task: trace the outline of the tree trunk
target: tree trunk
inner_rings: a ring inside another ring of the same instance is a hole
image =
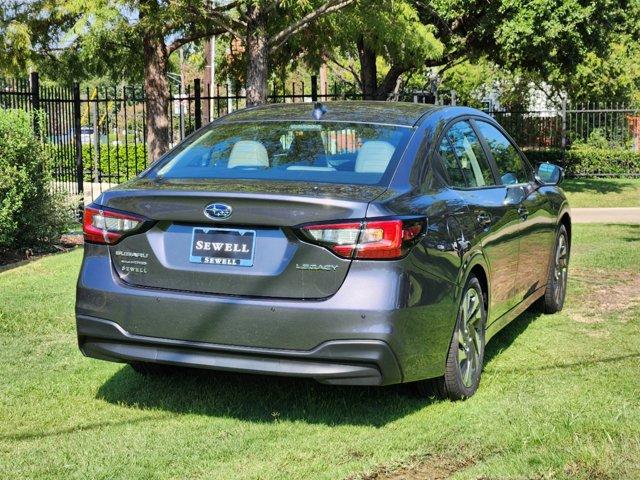
[[[364,100],[372,100],[376,98],[377,94],[377,77],[376,54],[374,50],[366,46],[363,36],[360,36],[357,41],[357,45],[360,64],[360,81]]]
[[[390,69],[378,88],[377,87],[376,98],[378,100],[388,100],[397,87],[398,85],[398,81],[401,75],[406,72],[407,69],[401,66],[397,65],[392,65]]]
[[[143,49],[145,57],[144,74],[144,87],[146,107],[146,129],[148,160],[149,164],[155,161],[169,150],[169,87],[167,77],[168,52],[162,35],[148,34],[143,37]]]
[[[257,3],[250,6],[247,15],[250,20],[246,41],[247,67],[247,106],[252,106],[265,104],[267,100],[268,58],[269,49],[268,40],[266,33],[266,20],[260,7]]]

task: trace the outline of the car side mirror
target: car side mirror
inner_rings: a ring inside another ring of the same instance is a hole
[[[560,167],[554,164],[546,162],[538,165],[535,175],[535,181],[541,185],[550,185],[554,186],[560,184],[564,178],[564,170]]]
[[[512,186],[507,187],[506,195],[503,203],[508,206],[513,205],[519,205],[526,198],[527,194],[524,187],[520,185]]]

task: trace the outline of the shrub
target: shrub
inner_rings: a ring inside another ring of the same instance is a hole
[[[640,153],[625,149],[598,148],[587,146],[573,147],[565,153],[564,165],[569,175],[592,175],[605,174],[624,175],[640,173]]]
[[[73,215],[73,210],[63,195],[56,195],[51,192],[51,178],[48,173],[46,153],[33,128],[33,115],[21,110],[0,110],[0,248],[10,248],[15,249],[39,247],[58,240],[60,235],[66,230]]]
[[[106,145],[102,144],[100,148],[100,154],[99,167],[101,179],[105,182],[119,183],[133,178],[138,173],[145,169],[147,164],[144,145],[142,144],[123,146]],[[91,181],[94,176],[94,148],[90,145],[83,145],[83,155],[84,175],[85,181]],[[93,181],[98,181],[94,177]]]
[[[527,157],[533,165],[543,162],[549,162],[557,164],[565,168],[567,175],[595,176],[604,174],[621,176],[640,173],[640,153],[625,148],[602,148],[582,144],[576,145],[566,151],[561,149],[533,150],[526,152]]]

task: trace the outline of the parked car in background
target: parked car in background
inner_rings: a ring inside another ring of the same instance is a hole
[[[75,129],[71,128],[65,133],[54,135],[50,137],[51,142],[55,144],[60,144],[74,142],[75,140]],[[93,142],[94,128],[90,126],[84,126],[80,128],[80,138],[82,144],[90,144]]]
[[[80,131],[81,135],[81,143],[84,144],[91,144],[93,141],[94,132],[94,128],[89,126],[90,127],[81,127]]]
[[[486,344],[499,330],[536,302],[546,313],[560,310],[564,303],[571,238],[569,204],[559,186],[563,170],[549,163],[533,168],[515,143],[491,117],[475,109],[383,102],[333,102],[327,105],[289,104],[246,109],[221,118],[191,136],[133,180],[102,194],[84,213],[85,252],[77,287],[76,314],[80,350],[89,357],[129,363],[137,372],[154,373],[169,365],[313,378],[328,384],[375,385],[414,382],[420,392],[459,399],[471,396],[479,386]]]

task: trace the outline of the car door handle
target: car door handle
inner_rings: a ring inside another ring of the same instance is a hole
[[[529,212],[526,207],[522,206],[521,205],[518,209],[518,213],[522,220],[526,220],[529,214]]]
[[[492,219],[490,215],[486,212],[480,212],[477,216],[476,220],[477,220],[478,225],[479,225],[484,228],[488,226],[492,223]]]

